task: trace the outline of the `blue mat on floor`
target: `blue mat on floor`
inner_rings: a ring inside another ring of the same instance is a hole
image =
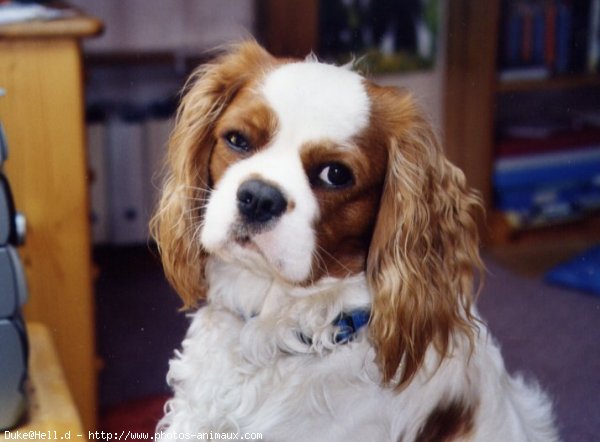
[[[547,282],[582,291],[598,295],[600,296],[600,246],[596,246],[577,256],[569,261],[554,268],[546,274],[545,278]]]

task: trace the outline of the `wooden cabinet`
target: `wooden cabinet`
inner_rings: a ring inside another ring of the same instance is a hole
[[[27,395],[28,403],[25,417],[17,427],[11,429],[12,434],[0,433],[0,440],[8,440],[16,438],[20,434],[35,432],[43,433],[49,438],[65,439],[69,437],[73,440],[88,441],[88,432],[84,430],[80,416],[74,403],[72,394],[66,382],[64,372],[59,361],[53,340],[47,328],[40,323],[28,323],[27,329],[29,344],[29,379]]]
[[[94,429],[96,424],[96,386],[94,308],[92,286],[86,155],[85,150],[84,106],[81,61],[80,38],[97,34],[101,29],[100,21],[79,15],[71,19],[0,26],[0,86],[7,94],[0,99],[0,118],[5,130],[9,148],[9,157],[5,167],[13,189],[16,206],[27,218],[27,242],[20,250],[28,282],[30,297],[25,309],[25,318],[42,323],[50,330],[85,429]]]

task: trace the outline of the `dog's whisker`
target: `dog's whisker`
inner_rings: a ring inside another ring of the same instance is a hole
[[[351,274],[353,272],[348,267],[333,255],[324,248],[320,246],[318,246],[318,250],[327,256],[347,272],[347,274]]]
[[[185,189],[202,192],[209,192],[211,191],[210,187],[204,183],[200,183],[205,185],[201,186],[203,187],[187,184],[183,185],[182,187]]]

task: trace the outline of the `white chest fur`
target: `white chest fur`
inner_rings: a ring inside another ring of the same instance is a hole
[[[330,280],[310,289],[291,289],[233,265],[214,259],[207,267],[211,287],[208,305],[195,312],[182,349],[170,363],[168,379],[175,396],[169,401],[166,414],[159,424],[158,431],[191,435],[207,432],[261,433],[267,441],[395,441],[402,435],[408,441],[415,440],[431,412],[448,401],[461,400],[478,405],[470,440],[483,441],[555,440],[548,411],[537,416],[531,411],[550,407],[543,393],[506,373],[499,351],[482,325],[472,354],[466,342],[457,337],[452,354],[441,362],[433,348],[428,350],[425,362],[409,385],[400,391],[381,386],[379,373],[374,361],[374,351],[367,339],[365,327],[350,344],[336,345],[333,341],[332,319],[342,311],[370,305],[368,291],[362,276],[341,280]],[[298,332],[312,337],[312,345],[304,344],[298,337]]]
[[[195,313],[181,352],[171,361],[168,379],[176,395],[170,402],[170,409],[160,425],[168,430],[193,434],[203,431],[236,432],[260,432],[276,440],[336,440],[345,436],[355,437],[357,429],[367,435],[380,434],[385,439],[389,430],[378,423],[374,429],[372,422],[381,422],[381,409],[372,402],[382,399],[377,369],[372,361],[374,355],[363,330],[349,344],[337,345],[333,342],[334,327],[330,324],[341,311],[368,306],[370,301],[363,277],[326,281],[310,289],[291,289],[236,266],[213,259],[207,268],[211,288],[208,305]],[[358,416],[352,426],[336,425],[331,422],[347,422],[347,416]],[[299,338],[299,332],[312,337],[312,345],[305,344]]]

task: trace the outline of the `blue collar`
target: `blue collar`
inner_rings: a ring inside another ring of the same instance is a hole
[[[368,324],[370,317],[370,310],[355,310],[347,313],[345,312],[340,313],[331,324],[337,328],[334,338],[334,342],[337,344],[345,344],[352,341],[355,337],[360,329]],[[302,342],[308,345],[312,345],[312,338],[301,333],[300,332],[299,337]]]
[[[344,344],[351,341],[353,339],[360,329],[367,325],[370,318],[370,311],[366,310],[357,310],[347,313],[343,312],[334,320],[333,325],[339,328],[334,337],[334,341],[338,344]]]

